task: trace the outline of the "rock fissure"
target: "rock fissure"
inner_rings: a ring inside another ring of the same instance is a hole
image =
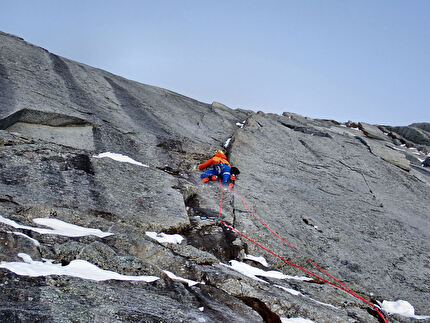
[[[229,108],[219,103],[206,104],[167,90],[135,82],[60,57],[0,32],[0,111],[0,160],[0,215],[34,227],[33,218],[50,218],[81,226],[112,232],[111,236],[101,239],[90,236],[78,238],[40,234],[24,229],[15,229],[22,234],[7,233],[12,229],[5,224],[0,225],[0,259],[2,263],[22,261],[16,254],[23,251],[37,261],[46,258],[67,266],[74,259],[84,259],[103,268],[129,275],[155,275],[161,278],[153,283],[108,281],[98,282],[68,277],[35,278],[17,275],[4,268],[0,270],[0,285],[14,287],[0,296],[0,318],[5,321],[41,319],[72,321],[84,320],[151,321],[261,322],[271,316],[304,317],[317,322],[376,321],[375,313],[369,314],[367,305],[347,299],[343,293],[318,280],[302,283],[261,277],[265,282],[254,280],[219,264],[235,260],[265,271],[297,272],[217,222],[220,198],[219,182],[201,184],[195,165],[207,159],[213,150],[223,146],[232,165],[242,170],[236,187],[252,211],[281,236],[288,234],[288,242],[303,251],[363,295],[377,291],[378,299],[392,300],[401,297],[413,304],[417,314],[427,314],[425,269],[429,266],[424,256],[430,252],[428,241],[428,174],[420,161],[426,159],[428,125],[414,124],[401,129],[368,125],[349,123],[313,119],[290,113],[282,116]],[[237,198],[225,192],[221,215],[223,220],[271,250],[280,250],[288,260],[288,252],[250,216]],[[181,234],[184,238],[180,244],[160,243],[146,236],[146,231]],[[105,158],[91,158],[101,152],[120,153],[151,167],[143,167]],[[191,288],[167,278],[163,270],[207,284]],[[343,305],[340,310],[313,302],[307,297]],[[265,258],[269,267],[245,259],[245,255]],[[275,282],[289,289],[272,288]],[[299,290],[303,297],[297,297],[291,287]],[[396,316],[390,316],[390,321],[403,321]],[[297,264],[310,265],[300,257]],[[399,255],[408,259],[394,263]]]
[[[332,138],[333,137],[329,134],[325,132],[320,131],[314,128],[313,127],[290,124],[287,123],[282,121],[279,121],[282,125],[292,130],[297,131],[302,133],[307,134],[314,136],[324,137],[328,138]]]

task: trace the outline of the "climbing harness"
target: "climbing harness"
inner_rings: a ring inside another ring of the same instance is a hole
[[[326,275],[333,279],[336,283],[331,282],[328,280],[307,270],[288,260],[284,258],[253,240],[233,227],[222,220],[221,217],[223,198],[223,192],[221,180],[219,180],[220,188],[220,205],[218,217],[218,222],[222,223],[225,226],[254,244],[269,253],[287,263],[308,274],[345,292],[364,302],[376,311],[383,321],[384,323],[388,323],[386,318],[380,307],[376,305],[371,303],[355,292],[333,276],[319,266],[308,258],[306,260],[315,267]],[[267,229],[285,244],[295,251],[297,253],[299,253],[298,249],[295,248],[283,239],[260,219],[253,213],[245,202],[243,198],[236,192],[232,192],[233,195],[240,199],[248,211],[243,213],[249,213]]]

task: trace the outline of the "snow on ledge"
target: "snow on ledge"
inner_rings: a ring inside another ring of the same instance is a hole
[[[37,218],[33,219],[34,222],[41,225],[44,225],[51,228],[51,229],[35,227],[21,225],[14,221],[6,218],[0,215],[0,222],[13,227],[17,229],[25,229],[30,230],[36,232],[40,234],[46,234],[59,235],[71,237],[77,237],[93,235],[102,238],[113,234],[114,233],[104,232],[98,229],[87,228],[65,222],[57,219],[49,218]]]
[[[18,256],[23,259],[24,262],[6,262],[4,261],[0,262],[0,268],[8,269],[18,275],[34,277],[54,275],[78,277],[84,279],[98,281],[112,280],[133,281],[139,281],[152,282],[158,280],[160,277],[152,276],[130,276],[124,275],[111,271],[102,269],[84,260],[74,260],[64,267],[60,264],[53,264],[52,260],[38,261],[33,261],[31,257],[24,253],[19,253]]]
[[[380,305],[382,310],[387,313],[390,314],[397,314],[403,316],[420,320],[421,319],[429,319],[430,317],[430,316],[424,315],[415,315],[415,310],[413,306],[408,302],[403,300],[392,301],[388,301],[384,300],[382,304],[378,302]]]
[[[284,323],[313,323],[314,321],[300,317],[294,318],[285,318],[281,317],[281,322]]]
[[[274,285],[274,286],[284,290],[285,291],[295,296],[299,296],[310,299],[312,301],[318,304],[329,307],[334,309],[338,309],[338,308],[330,304],[322,302],[319,301],[310,297],[306,296],[300,292],[296,290],[279,285]]]
[[[229,137],[224,144],[223,146],[226,150],[228,148],[232,139],[233,138]]]
[[[124,162],[140,166],[145,167],[149,167],[148,165],[144,164],[141,163],[125,155],[119,154],[117,153],[105,152],[103,153],[98,154],[100,155],[95,155],[92,157],[97,158],[110,158],[116,161],[120,162]]]
[[[35,239],[30,237],[27,235],[23,233],[14,231],[15,232],[8,231],[8,233],[11,233],[17,235],[22,236],[30,240],[34,245],[39,246],[40,246],[40,242],[39,241]]]
[[[232,265],[220,264],[224,266],[232,269],[239,272],[248,277],[258,281],[265,282],[264,280],[258,278],[257,276],[272,278],[279,279],[292,279],[294,280],[309,281],[313,278],[294,276],[286,275],[280,272],[276,271],[266,271],[235,260],[231,260],[230,263]]]
[[[302,293],[296,290],[289,288],[287,288],[283,286],[278,285],[274,285],[274,286],[284,290],[285,291],[295,296],[305,296]]]
[[[180,235],[178,234],[171,234],[173,235],[163,233],[159,233],[146,231],[145,234],[155,240],[161,243],[165,243],[180,244],[184,238]]]
[[[165,270],[162,271],[171,279],[175,281],[177,281],[187,283],[189,287],[193,286],[197,284],[204,284],[204,282],[198,282],[191,280],[176,276],[175,274],[169,271]]]
[[[262,257],[259,257],[251,255],[245,254],[245,255],[244,259],[251,260],[257,262],[261,264],[265,267],[269,267],[269,266],[265,258],[261,256]]]
[[[38,224],[46,226],[51,228],[49,233],[52,234],[62,235],[72,237],[76,237],[92,235],[102,238],[113,234],[114,233],[104,232],[99,229],[88,228],[68,223],[57,219],[49,218],[36,218],[32,220]]]

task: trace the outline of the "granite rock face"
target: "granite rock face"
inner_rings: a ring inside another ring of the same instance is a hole
[[[430,171],[421,165],[427,157],[429,143],[396,128],[313,119],[290,113],[279,115],[229,108],[218,102],[206,104],[167,90],[135,82],[55,55],[11,35],[0,33],[0,280],[3,292],[0,297],[0,319],[11,322],[129,321],[150,322],[280,322],[280,318],[303,317],[318,322],[378,322],[376,311],[356,298],[268,253],[217,221],[221,195],[218,182],[201,185],[196,165],[210,158],[212,150],[224,148],[232,164],[241,170],[233,193],[223,190],[222,220],[260,244],[306,270],[335,283],[308,260],[314,262],[370,302],[402,299],[412,303],[418,315],[428,315],[430,233]],[[33,277],[4,268],[9,263],[24,264],[24,253],[40,264],[49,262],[66,269],[77,260],[86,261],[102,269],[127,276],[158,276],[158,280],[151,282],[113,280],[97,281],[57,274]],[[40,218],[50,218],[112,234],[100,237],[96,235],[69,236],[45,232],[49,227],[37,224]],[[277,271],[289,276],[282,279],[258,276],[253,279],[234,269],[231,260],[266,271]],[[157,241],[163,234],[180,234],[184,239],[178,244]],[[263,226],[250,211],[293,247],[287,246]],[[389,315],[389,322],[408,322],[412,320],[398,315]],[[408,126],[421,134],[427,134],[426,124]],[[267,267],[246,255],[265,256]],[[133,163],[113,159],[108,156],[130,157]]]

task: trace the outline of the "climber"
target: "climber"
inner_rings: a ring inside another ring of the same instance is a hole
[[[208,168],[205,172],[201,174],[201,180],[203,184],[211,180],[215,180],[219,177],[224,185],[228,183],[228,190],[230,190],[234,187],[235,175],[239,173],[238,169],[234,167],[232,168],[225,155],[222,150],[216,150],[214,153],[214,157],[197,166],[201,170]]]

